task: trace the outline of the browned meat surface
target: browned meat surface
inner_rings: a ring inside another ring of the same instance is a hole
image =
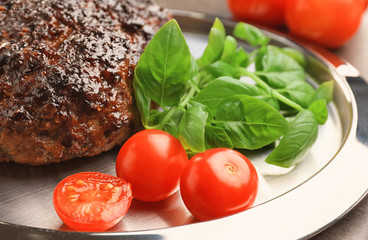
[[[168,12],[160,7],[151,0],[0,0],[0,161],[12,161],[36,165],[61,161],[77,157],[96,155],[122,143],[134,130],[138,123],[138,114],[135,108],[131,84],[134,68],[143,49],[162,24],[167,21]]]

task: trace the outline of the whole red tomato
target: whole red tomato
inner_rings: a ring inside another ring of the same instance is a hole
[[[285,24],[284,13],[285,7],[287,0],[227,0],[228,5],[231,11],[237,20],[248,21],[250,22],[263,24],[271,26],[281,26]]]
[[[129,208],[132,200],[132,193],[130,184],[120,178],[106,174],[94,172],[82,172],[67,177],[60,182],[54,190],[53,199],[54,208],[61,219],[66,225],[75,230],[80,231],[103,231],[112,227],[121,220]]]
[[[186,152],[178,140],[171,135],[163,131],[154,129],[149,129],[138,132],[125,142],[121,148],[117,157],[116,164],[116,170],[117,176],[123,178],[131,184],[134,198],[143,201],[153,202],[162,200],[170,196],[178,189],[180,176],[182,170],[188,159]]]
[[[254,167],[247,157],[234,150],[222,148],[214,148],[198,154],[191,158],[182,173],[180,181],[180,190],[183,201],[188,210],[192,213],[193,216],[200,220],[210,220],[230,215],[247,209],[254,203],[258,189],[258,176]]]
[[[355,33],[360,25],[361,19],[366,7],[366,0],[289,0],[286,7],[285,13],[287,26],[292,34],[314,42],[328,48],[335,48],[339,47],[348,41]]]

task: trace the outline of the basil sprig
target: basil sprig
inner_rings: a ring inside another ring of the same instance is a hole
[[[239,23],[234,28],[233,36],[227,35],[221,20],[216,19],[209,33],[208,44],[200,58],[194,59],[176,20],[171,20],[160,29],[147,46],[136,67],[133,84],[136,100],[143,126],[148,129],[154,128],[166,131],[178,138],[189,154],[193,154],[217,147],[247,149],[252,150],[261,148],[275,142],[279,142],[275,148],[266,159],[268,163],[283,167],[290,167],[300,162],[313,144],[318,134],[318,124],[324,124],[328,117],[327,104],[332,100],[333,82],[322,83],[316,90],[307,82],[304,68],[306,62],[303,54],[297,50],[269,45],[270,39],[259,29],[249,24]],[[236,39],[248,42],[255,49],[251,52],[246,52]],[[254,84],[241,80],[244,76],[251,78]]]

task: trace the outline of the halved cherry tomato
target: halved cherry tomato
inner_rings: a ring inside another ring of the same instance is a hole
[[[291,34],[298,36],[321,45],[328,48],[336,48],[341,46],[351,38],[357,30],[360,24],[362,16],[366,8],[367,0],[289,0],[287,4],[285,12],[287,25],[290,30]]]
[[[191,158],[182,173],[180,181],[180,189],[182,198],[187,209],[191,212],[193,216],[200,220],[207,220],[214,219],[230,215],[247,209],[254,203],[258,189],[258,176],[254,167],[247,157],[234,150],[221,148],[207,150],[207,151],[198,154]]]
[[[248,21],[255,23],[263,24],[271,26],[283,26],[285,22],[284,15],[285,7],[287,0],[227,0],[228,5],[231,11],[237,20]]]
[[[123,217],[129,208],[132,200],[132,193],[130,184],[120,178],[106,174],[94,172],[82,172],[67,177],[60,182],[54,190],[53,199],[54,208],[61,219],[66,225],[75,230],[80,231],[89,231],[94,232],[107,230],[117,224]]]
[[[116,166],[116,170],[117,176],[123,178],[132,184],[134,198],[143,201],[153,202],[162,200],[172,195],[178,188],[180,176],[182,170],[188,159],[186,152],[178,140],[171,135],[163,131],[154,129],[149,129],[138,132],[125,142],[121,148],[117,157]]]

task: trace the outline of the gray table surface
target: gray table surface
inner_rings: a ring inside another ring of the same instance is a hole
[[[368,195],[356,206],[348,213],[338,221],[328,228],[310,239],[317,240],[325,240],[329,239],[338,240],[359,240],[368,239]],[[355,36],[346,44],[342,47],[333,51],[333,53],[349,62],[360,71],[362,77],[366,80],[368,80],[368,13],[367,11],[362,20],[361,26]],[[225,18],[231,18],[231,14],[228,8],[225,0],[155,0],[161,5],[168,8],[188,10],[201,12]]]

